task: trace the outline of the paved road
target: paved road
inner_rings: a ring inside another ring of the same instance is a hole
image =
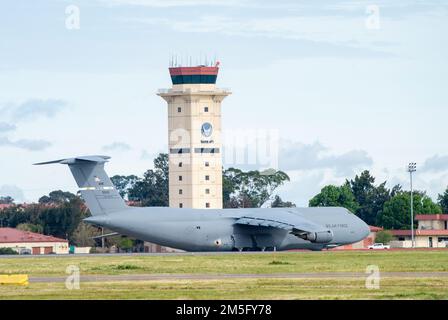
[[[121,281],[135,281],[176,280],[211,280],[234,279],[322,279],[345,278],[351,279],[364,278],[368,275],[365,273],[343,272],[324,272],[322,273],[288,273],[266,274],[147,274],[125,275],[89,275],[81,276],[81,282],[98,282]],[[381,278],[433,278],[448,277],[448,272],[381,272]],[[65,282],[67,277],[36,277],[32,276],[29,280],[33,283]]]

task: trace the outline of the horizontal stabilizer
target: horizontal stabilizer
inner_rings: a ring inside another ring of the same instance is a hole
[[[107,162],[110,157],[108,156],[97,155],[94,155],[90,156],[81,156],[73,158],[69,158],[56,160],[44,162],[36,163],[33,165],[42,165],[59,163],[62,164],[73,164],[86,162],[103,163]]]
[[[115,232],[111,233],[110,233],[97,236],[91,237],[91,239],[97,239],[106,238],[108,237],[120,235],[119,233]]]

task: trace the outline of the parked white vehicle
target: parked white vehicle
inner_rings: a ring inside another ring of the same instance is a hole
[[[368,249],[390,249],[390,245],[385,245],[382,243],[375,243],[372,245],[368,246]]]

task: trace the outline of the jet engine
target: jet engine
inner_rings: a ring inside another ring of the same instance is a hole
[[[310,232],[299,235],[299,237],[305,240],[307,240],[313,243],[326,243],[330,242],[333,238],[333,234],[331,230],[326,230],[328,231],[316,232]]]

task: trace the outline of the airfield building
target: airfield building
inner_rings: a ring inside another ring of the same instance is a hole
[[[31,254],[35,255],[52,253],[57,254],[69,254],[69,246],[67,240],[54,237],[26,231],[24,231],[12,228],[0,228],[0,248],[10,248],[21,254]]]
[[[444,248],[448,246],[448,214],[422,214],[414,216],[418,223],[418,226],[414,233],[415,245],[416,247],[427,248]],[[391,242],[391,247],[400,247],[407,248],[412,247],[412,243],[411,236],[412,238],[411,230],[390,230],[395,240]]]
[[[184,208],[201,208],[206,209],[211,208],[218,209],[223,207],[222,190],[222,164],[221,123],[221,101],[231,93],[227,90],[216,88],[216,81],[219,69],[219,62],[213,66],[197,66],[193,67],[177,66],[169,68],[172,83],[172,87],[168,89],[160,89],[158,93],[168,104],[169,171],[169,207]]]

